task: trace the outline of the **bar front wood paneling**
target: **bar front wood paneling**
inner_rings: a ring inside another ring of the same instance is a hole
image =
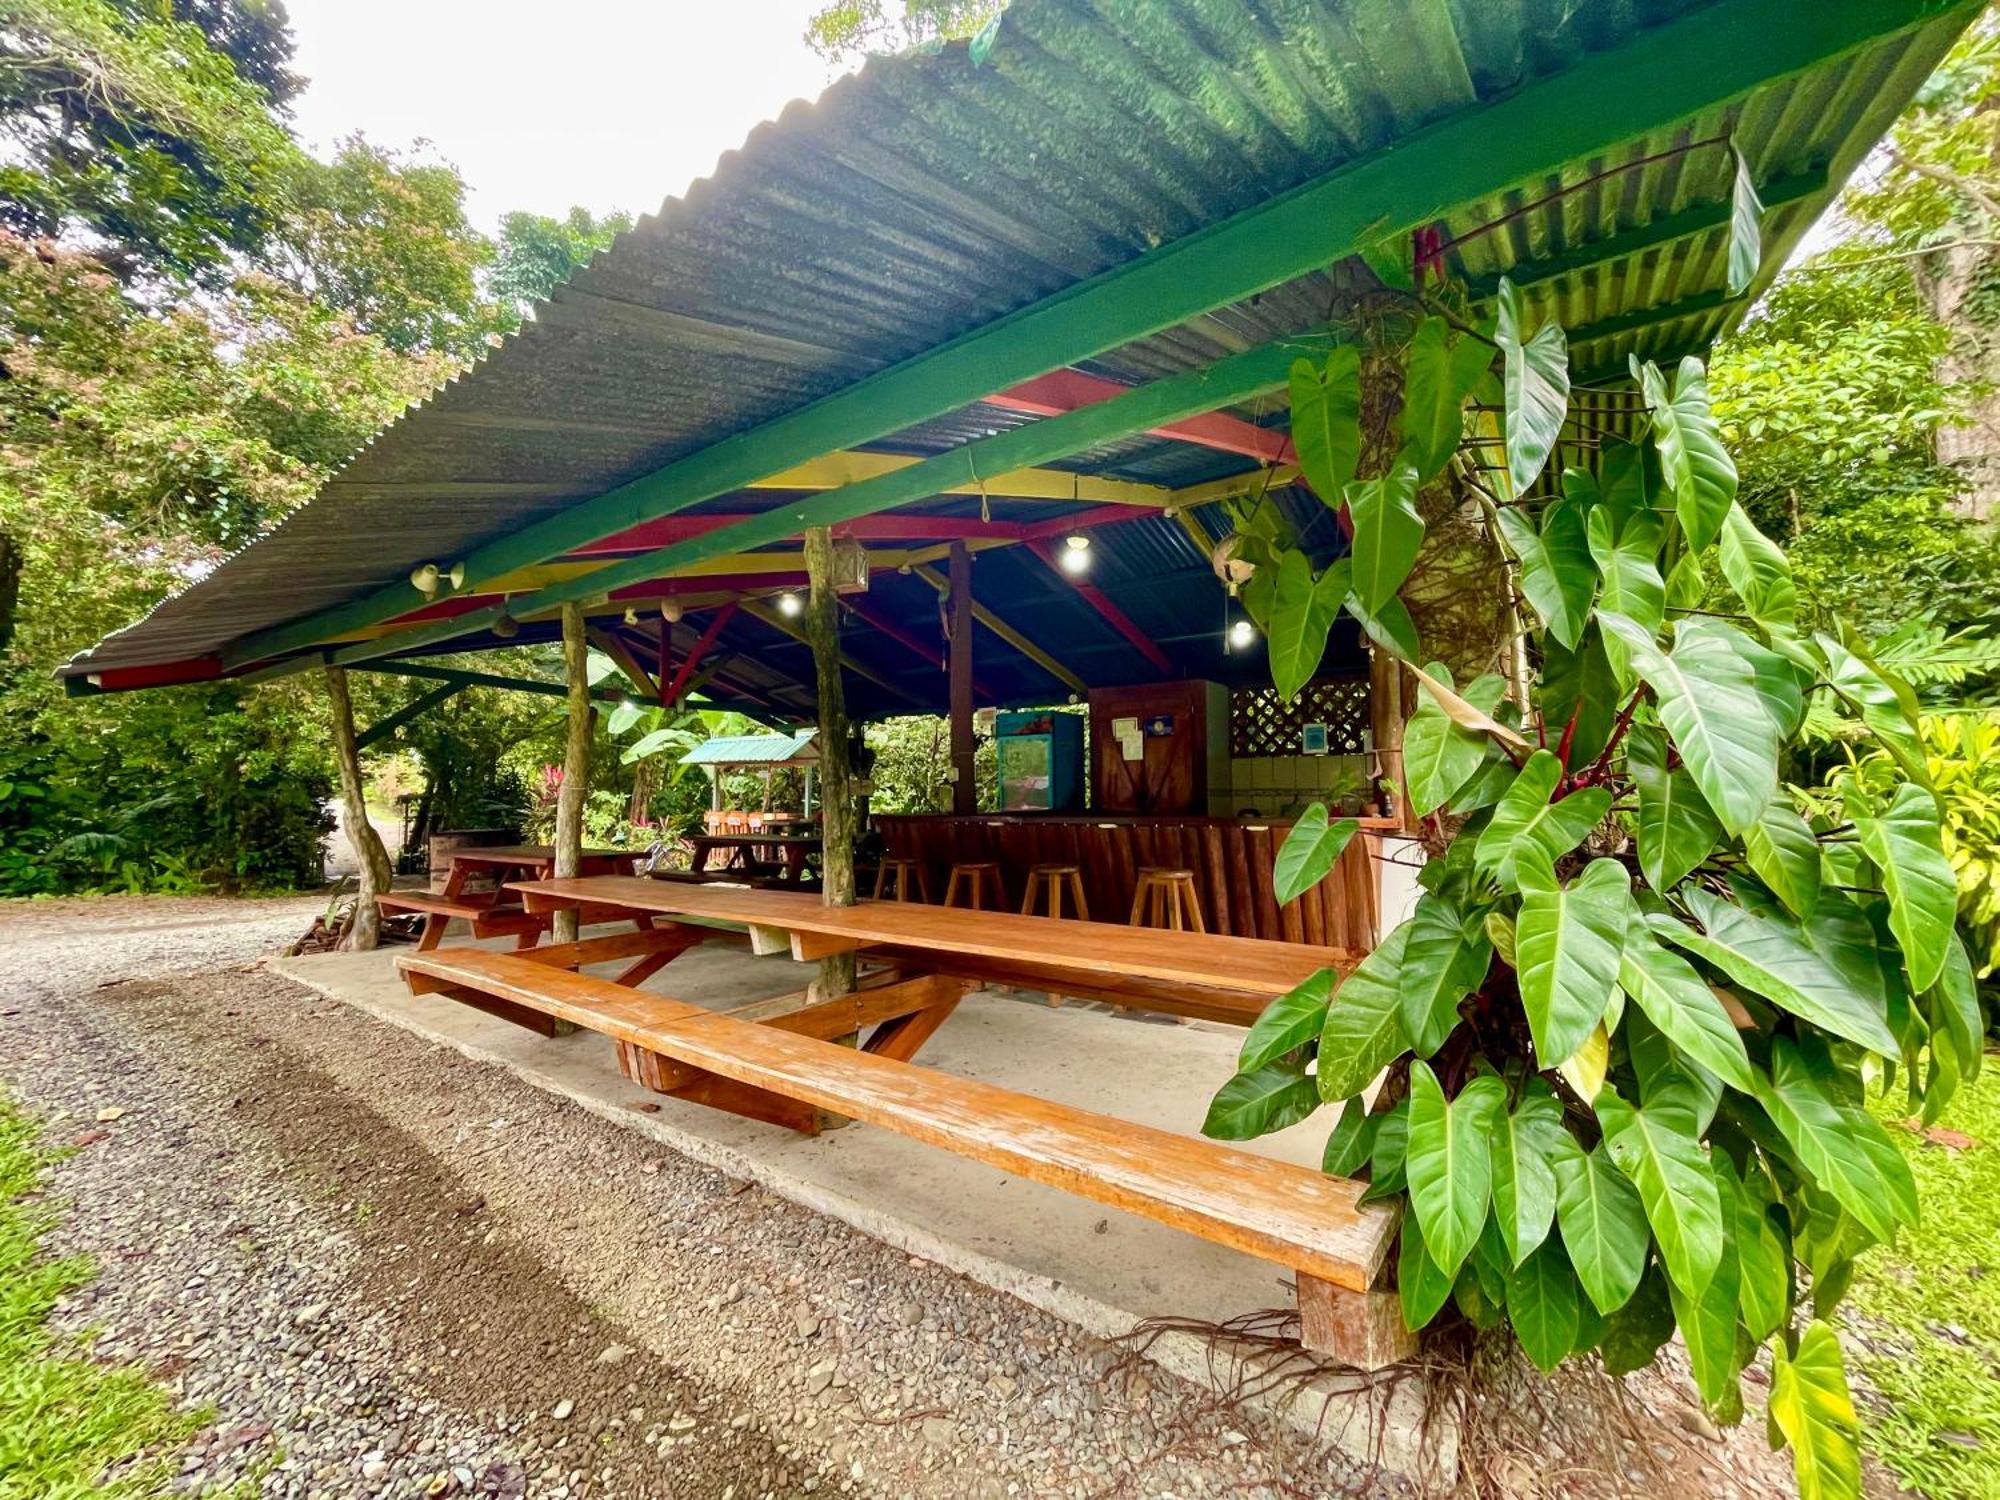
[[[1213,932],[1366,951],[1375,944],[1378,928],[1378,884],[1375,863],[1381,835],[1397,828],[1392,819],[1367,819],[1327,878],[1294,902],[1280,908],[1273,890],[1270,865],[1290,826],[1287,822],[1197,817],[1148,817],[1078,814],[988,814],[963,817],[947,815],[877,815],[873,820],[893,856],[923,862],[934,891],[942,892],[953,862],[997,862],[1010,905],[1017,909],[1030,867],[1041,862],[1078,865],[1093,919],[1124,924],[1131,909],[1140,869],[1161,866],[1191,870],[1207,928]]]

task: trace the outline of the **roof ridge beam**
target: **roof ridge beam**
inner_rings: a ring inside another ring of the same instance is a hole
[[[1976,0],[1721,0],[1651,28],[1493,101],[1467,108],[1252,208],[1149,252],[807,405],[478,548],[464,562],[472,585],[655,517],[681,510],[822,454],[872,441],[972,403],[990,392],[1106,352],[1317,269],[1472,202],[1617,146],[1847,52],[1980,4]],[[222,653],[230,666],[318,644],[331,636],[394,617],[409,608],[408,583],[399,580],[355,601],[246,636]]]

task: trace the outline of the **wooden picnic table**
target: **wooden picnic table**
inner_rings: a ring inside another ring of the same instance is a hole
[[[710,856],[718,850],[731,852],[733,864],[758,859],[770,851],[776,851],[780,858],[768,862],[781,864],[784,882],[797,885],[808,875],[807,861],[822,852],[823,840],[820,834],[771,831],[744,833],[714,833],[705,831],[689,835],[688,842],[692,850],[691,869],[698,874],[708,872]]]
[[[555,853],[549,845],[464,847],[450,852],[447,879],[436,893],[392,892],[377,898],[384,911],[422,914],[425,922],[418,943],[419,951],[431,951],[439,945],[451,920],[466,921],[475,937],[515,936],[522,947],[531,946],[550,926],[547,913],[531,913],[507,891],[508,882],[520,878],[542,878],[553,872]],[[629,875],[638,857],[635,851],[597,849],[583,851],[579,867],[584,876]],[[487,877],[487,889],[470,889],[473,877]]]
[[[414,994],[442,994],[548,1035],[558,1025],[584,1026],[613,1038],[621,1072],[654,1091],[811,1134],[851,1119],[873,1124],[1266,1259],[1294,1274],[1304,1344],[1372,1369],[1412,1352],[1395,1293],[1380,1287],[1398,1221],[1392,1205],[1363,1203],[1365,1185],[1198,1137],[1179,1135],[915,1065],[915,1054],[977,984],[1003,982],[1100,997],[1121,1005],[1248,1024],[1272,999],[1325,967],[1346,968],[1356,956],[1327,947],[881,902],[836,909],[803,892],[684,884],[611,875],[512,884],[529,912],[623,913],[635,928],[511,954],[464,947],[397,958]],[[856,991],[830,999],[813,989],[717,1011],[637,988],[632,973],[650,974],[690,948],[722,935],[803,961],[853,951],[867,966]],[[619,982],[580,973],[586,965],[639,957]]]

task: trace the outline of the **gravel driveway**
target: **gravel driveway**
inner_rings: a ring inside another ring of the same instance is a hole
[[[1042,1314],[751,1187],[669,1155],[644,1138],[260,971],[260,959],[303,930],[319,903],[107,899],[1,905],[0,1077],[63,1140],[82,1146],[53,1176],[69,1207],[59,1246],[94,1253],[103,1273],[62,1315],[71,1326],[102,1328],[101,1353],[143,1362],[190,1404],[214,1407],[216,1419],[184,1457],[179,1489],[198,1493],[248,1477],[269,1496],[682,1496],[716,1500],[819,1494],[951,1497],[1372,1495],[1385,1492],[1347,1461],[1221,1408],[1206,1394]]]

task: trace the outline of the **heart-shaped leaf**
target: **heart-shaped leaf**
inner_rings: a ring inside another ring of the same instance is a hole
[[[1383,1117],[1372,1113],[1363,1099],[1351,1097],[1343,1106],[1335,1128],[1330,1134],[1322,1155],[1322,1170],[1332,1176],[1351,1177],[1369,1160],[1373,1152],[1377,1130]]]
[[[1294,362],[1290,374],[1291,439],[1308,484],[1330,507],[1338,504],[1354,475],[1360,452],[1359,404],[1360,398],[1360,355],[1355,345],[1341,344],[1332,349],[1323,367],[1304,359]]]
[[[1617,721],[1623,694],[1619,675],[1614,671],[1603,633],[1593,620],[1586,628],[1575,651],[1570,651],[1552,638],[1544,637],[1539,701],[1548,723],[1565,725],[1570,739],[1570,767],[1581,767],[1595,761],[1605,747]]]
[[[1574,649],[1582,635],[1598,579],[1588,543],[1583,512],[1567,500],[1551,503],[1544,511],[1540,526],[1522,509],[1513,505],[1499,511],[1502,534],[1520,564],[1519,582],[1522,592],[1551,635],[1566,648]]]
[[[1723,830],[1685,768],[1667,769],[1665,737],[1651,726],[1635,726],[1626,737],[1627,767],[1637,792],[1636,829],[1640,869],[1654,890],[1663,894],[1675,887],[1713,852]]]
[[[1289,1127],[1309,1117],[1321,1103],[1314,1080],[1297,1060],[1282,1059],[1249,1072],[1237,1073],[1213,1098],[1202,1127],[1203,1133],[1215,1139],[1246,1140]]]
[[[1838,1337],[1829,1324],[1814,1321],[1801,1335],[1796,1355],[1788,1354],[1783,1340],[1774,1341],[1769,1413],[1791,1450],[1800,1500],[1851,1500],[1862,1493],[1859,1423],[1847,1384]]]
[[[1481,926],[1475,923],[1469,934],[1462,914],[1450,902],[1427,891],[1421,895],[1407,927],[1409,934],[1399,977],[1405,1027],[1418,1057],[1432,1056],[1458,1023],[1458,1003],[1484,980],[1493,952]]]
[[[1313,802],[1292,826],[1274,861],[1273,881],[1275,898],[1281,906],[1294,901],[1329,875],[1359,826],[1352,817],[1331,821],[1324,803]]]
[[[1412,569],[1422,546],[1426,527],[1415,505],[1418,480],[1415,467],[1399,461],[1389,473],[1368,481],[1350,484],[1345,492],[1353,528],[1351,551],[1353,593],[1365,611],[1380,612],[1394,596]]]
[[[1601,576],[1599,612],[1618,614],[1656,633],[1666,621],[1666,586],[1657,563],[1666,528],[1651,512],[1638,512],[1619,525],[1607,504],[1589,512],[1585,525],[1590,552]],[[1627,646],[1614,634],[1605,635],[1606,654],[1621,689],[1629,690],[1633,680]]]
[[[1469,1082],[1456,1099],[1448,1101],[1431,1067],[1419,1059],[1411,1065],[1408,1138],[1405,1165],[1411,1211],[1420,1223],[1426,1247],[1440,1271],[1455,1275],[1478,1239],[1484,1223],[1491,1186],[1490,1132],[1504,1101],[1504,1085],[1491,1074]]]
[[[1769,803],[1777,785],[1778,728],[1765,707],[1753,667],[1722,638],[1686,630],[1670,654],[1659,650],[1651,631],[1620,615],[1599,611],[1607,632],[1627,645],[1635,669],[1655,693],[1661,719],[1706,801],[1728,832],[1739,834],[1755,823]]]
[[[1530,858],[1519,865],[1523,894],[1516,935],[1517,978],[1540,1066],[1556,1066],[1581,1047],[1609,1006],[1617,979],[1625,927],[1630,917],[1630,892],[1625,867],[1610,859],[1595,860],[1565,888],[1544,862]]]
[[[1318,1051],[1317,1078],[1321,1098],[1329,1102],[1350,1098],[1369,1085],[1387,1064],[1407,1049],[1410,1043],[1402,1018],[1398,976],[1408,938],[1408,923],[1398,927],[1341,980],[1329,1005]]]
[[[1588,1154],[1566,1131],[1557,1145],[1553,1165],[1557,1181],[1557,1215],[1564,1244],[1588,1296],[1601,1314],[1612,1315],[1634,1294],[1646,1266],[1651,1237],[1643,1205],[1633,1184],[1611,1161],[1602,1146]]]
[[[1648,1265],[1636,1291],[1610,1317],[1599,1349],[1607,1372],[1617,1377],[1651,1366],[1660,1350],[1675,1333],[1675,1318],[1665,1278],[1656,1265]]]
[[[1411,342],[1406,366],[1404,400],[1400,416],[1404,453],[1410,458],[1424,482],[1439,472],[1454,454],[1463,435],[1463,405],[1492,364],[1492,346],[1469,334],[1453,338],[1444,319],[1433,315],[1421,320]]]
[[[1447,803],[1485,763],[1489,737],[1454,721],[1425,689],[1417,708],[1405,728],[1404,759],[1411,812],[1420,817]],[[1484,713],[1492,714],[1505,692],[1505,679],[1489,673],[1468,686],[1463,698]],[[1442,663],[1433,663],[1425,670],[1428,678],[1447,687],[1451,685],[1450,671]]]
[[[1406,1328],[1415,1331],[1429,1325],[1452,1293],[1454,1277],[1438,1268],[1424,1244],[1421,1225],[1414,1215],[1405,1215],[1402,1222],[1397,1274],[1402,1311]]]
[[[1880,1125],[1865,1110],[1838,1102],[1822,1086],[1813,1067],[1789,1037],[1773,1038],[1770,1081],[1760,1085],[1756,1095],[1799,1161],[1812,1178],[1878,1240],[1889,1240],[1898,1222],[1915,1224],[1917,1216],[1916,1192],[1909,1166]]]
[[[1940,845],[1940,816],[1936,796],[1924,787],[1906,782],[1898,785],[1887,808],[1877,813],[1856,813],[1853,819],[1863,849],[1876,867],[1889,901],[1889,924],[1900,945],[1911,986],[1918,991],[1930,988],[1939,979],[1957,915],[1958,893],[1956,876]]]
[[[1274,684],[1285,701],[1290,702],[1318,671],[1325,652],[1329,632],[1348,590],[1345,558],[1337,562],[1316,579],[1309,560],[1302,551],[1290,550],[1280,556],[1268,616],[1267,647]]]
[[[1525,493],[1546,465],[1567,416],[1570,381],[1567,341],[1563,329],[1552,320],[1543,323],[1530,338],[1526,333],[1524,298],[1508,279],[1502,278],[1497,292],[1498,314],[1495,338],[1504,359],[1505,441],[1510,480],[1516,494]]]
[[[1652,412],[1652,424],[1665,482],[1675,499],[1676,515],[1693,554],[1702,552],[1714,541],[1737,494],[1738,475],[1709,408],[1705,367],[1700,360],[1689,355],[1679,365],[1671,395],[1661,372],[1649,363],[1640,370],[1641,389]]]
[[[1743,832],[1744,851],[1751,868],[1795,915],[1808,919],[1817,907],[1820,893],[1822,860],[1820,846],[1807,825],[1785,797],[1775,797],[1755,824]]]
[[[1331,969],[1320,970],[1289,992],[1271,1001],[1246,1033],[1238,1064],[1238,1072],[1253,1072],[1316,1039],[1323,1029],[1335,975]]]
[[[1529,758],[1496,806],[1476,846],[1476,867],[1509,890],[1517,884],[1517,863],[1525,857],[1551,862],[1575,848],[1605,817],[1612,803],[1609,793],[1602,788],[1587,788],[1554,802],[1550,800],[1562,778],[1562,764],[1551,751],[1538,750]]]
[[[1507,1285],[1507,1313],[1523,1350],[1542,1373],[1551,1372],[1576,1346],[1580,1325],[1580,1295],[1578,1279],[1560,1245],[1553,1241],[1541,1244],[1514,1271]]]
[[[1684,959],[1660,946],[1647,928],[1635,924],[1628,932],[1620,960],[1619,984],[1662,1034],[1695,1063],[1736,1088],[1749,1093],[1756,1080],[1742,1039],[1717,995]]]
[[[1699,1137],[1699,1126],[1690,1097],[1682,1090],[1664,1089],[1642,1109],[1633,1107],[1613,1089],[1606,1089],[1595,1101],[1596,1114],[1605,1131],[1605,1144],[1615,1164],[1636,1184],[1673,1285],[1684,1291],[1697,1292],[1708,1285],[1722,1257],[1724,1232],[1718,1191]],[[1734,1298],[1732,1293],[1729,1318],[1734,1322]]]
[[[1513,1112],[1500,1116],[1492,1144],[1492,1199],[1495,1219],[1512,1266],[1517,1266],[1547,1238],[1557,1205],[1553,1160],[1560,1147],[1556,1137],[1563,1134],[1561,1105],[1545,1083],[1531,1078]]]
[[[1724,577],[1743,603],[1750,616],[1763,625],[1788,629],[1796,622],[1797,594],[1790,565],[1783,551],[1762,534],[1740,507],[1732,507],[1724,518],[1720,535],[1720,558]]]

